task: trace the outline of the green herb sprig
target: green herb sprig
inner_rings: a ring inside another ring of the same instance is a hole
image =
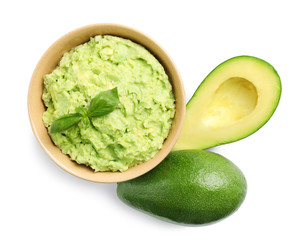
[[[50,133],[55,133],[60,132],[66,130],[82,121],[82,123],[86,126],[90,124],[90,119],[94,117],[104,116],[110,113],[115,110],[118,105],[119,101],[118,92],[117,87],[106,91],[102,91],[98,94],[92,99],[88,108],[80,107],[76,108],[76,113],[64,115],[55,120],[52,124],[50,129]]]

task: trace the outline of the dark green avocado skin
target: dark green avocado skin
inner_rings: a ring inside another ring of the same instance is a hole
[[[218,154],[203,150],[184,150],[180,151],[171,152],[164,161],[153,170],[142,176],[129,181],[118,183],[117,192],[119,198],[124,202],[142,211],[168,221],[186,224],[204,224],[214,222],[228,216],[238,209],[245,197],[247,186],[245,178],[239,168],[226,158]]]

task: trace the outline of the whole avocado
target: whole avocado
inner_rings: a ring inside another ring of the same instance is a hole
[[[163,162],[153,170],[142,176],[129,181],[118,183],[117,192],[118,196],[123,202],[147,213],[161,218],[170,221],[187,224],[204,224],[213,222],[228,216],[238,209],[245,197],[247,186],[245,178],[239,168],[226,158],[218,154],[203,150],[183,150],[179,151],[171,152]]]

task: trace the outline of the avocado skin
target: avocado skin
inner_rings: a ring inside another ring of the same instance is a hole
[[[118,183],[117,192],[118,196],[123,202],[147,213],[168,221],[170,221],[187,224],[204,224],[216,221],[228,216],[238,209],[245,197],[247,186],[245,178],[239,168],[226,158],[218,154],[203,150],[183,150],[170,153],[164,161],[153,170],[140,177],[129,181]]]

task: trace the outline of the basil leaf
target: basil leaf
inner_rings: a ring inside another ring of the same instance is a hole
[[[119,102],[117,87],[113,88],[113,89],[101,92],[97,95],[91,100],[90,105],[87,112],[87,116],[90,117],[96,117],[105,115],[111,113],[117,106]]]
[[[104,91],[98,94],[92,99],[88,110],[81,106],[75,109],[76,113],[70,114],[65,115],[60,117],[54,121],[50,129],[50,133],[54,133],[62,131],[68,129],[73,126],[77,124],[81,121],[85,127],[88,127],[90,123],[91,117],[96,117],[105,115],[113,111],[117,106],[119,102],[117,87],[110,90]]]
[[[50,133],[55,133],[68,129],[79,122],[81,120],[82,116],[80,113],[72,113],[74,114],[70,114],[64,115],[60,117],[53,122],[51,127],[50,129]]]

